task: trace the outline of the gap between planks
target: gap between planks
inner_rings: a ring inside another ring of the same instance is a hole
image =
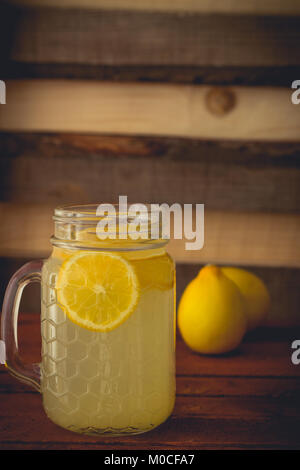
[[[125,10],[127,9],[140,11],[165,11],[187,13],[197,12],[198,13],[247,14],[266,15],[264,14],[285,15],[296,15],[300,14],[300,6],[298,0],[286,0],[283,2],[280,0],[266,0],[262,3],[261,0],[221,0],[184,0],[109,0],[7,0],[7,3],[24,6],[53,7],[72,8],[103,9],[110,9]]]

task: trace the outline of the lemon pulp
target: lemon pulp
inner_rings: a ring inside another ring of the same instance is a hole
[[[93,252],[77,252],[65,260],[60,269],[57,282],[57,295],[58,301],[70,319],[82,327],[97,331],[108,331],[120,325],[133,311],[137,303],[139,295],[139,284],[133,267],[122,257],[111,253]]]

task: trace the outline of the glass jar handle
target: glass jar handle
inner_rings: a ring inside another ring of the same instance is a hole
[[[17,327],[20,301],[24,287],[31,282],[41,282],[41,273],[43,262],[42,260],[36,260],[25,264],[12,276],[6,290],[3,303],[1,323],[1,332],[2,338],[0,341],[0,363],[5,364],[11,374],[23,382],[30,385],[40,392],[40,368],[39,364],[25,364],[19,354],[18,349],[18,342]]]

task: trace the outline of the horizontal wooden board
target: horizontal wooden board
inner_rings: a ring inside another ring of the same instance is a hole
[[[221,399],[217,397],[213,399],[195,399],[190,406],[190,399],[186,397],[178,397],[173,415],[168,421],[153,431],[138,436],[113,438],[109,437],[92,437],[82,436],[60,428],[49,420],[43,410],[41,397],[37,394],[10,394],[2,396],[0,411],[2,432],[0,448],[5,449],[93,449],[105,449],[108,455],[116,449],[182,449],[211,449],[218,448],[236,449],[287,448],[294,449],[300,447],[297,429],[299,422],[297,403],[286,400],[273,403],[268,399],[261,400],[258,404],[239,399],[232,403],[228,398]]]
[[[7,104],[1,107],[0,122],[0,129],[4,131],[76,132],[91,133],[137,135],[157,135],[209,139],[269,141],[275,142],[286,141],[299,142],[300,129],[298,107],[291,102],[291,90],[287,88],[237,87],[212,88],[208,86],[196,86],[172,84],[120,83],[72,80],[12,80],[6,82],[7,94]]]
[[[253,397],[262,397],[274,399],[283,398],[299,399],[300,385],[300,378],[287,377],[283,378],[263,378],[228,377],[191,377],[187,376],[183,377],[177,376],[176,387],[178,397],[206,397],[214,398],[219,397]],[[35,392],[27,386],[19,382],[5,371],[0,374],[0,395],[9,393],[20,394],[31,394]]]
[[[241,377],[237,376],[233,377],[219,376],[185,376],[177,375],[176,384],[176,395],[179,397],[204,397],[208,398],[223,397],[253,397],[268,397],[272,399],[284,398],[299,399],[300,389],[300,377]],[[20,382],[6,371],[1,369],[0,372],[0,395],[9,393],[18,394],[35,394],[36,392],[27,385]]]
[[[298,215],[285,214],[285,215],[261,213],[249,213],[205,212],[205,235],[204,248],[199,251],[189,251],[185,249],[185,244],[180,240],[170,240],[169,251],[178,262],[185,262],[189,263],[202,262],[225,264],[231,263],[240,265],[245,264],[260,266],[282,266],[299,267],[300,257],[300,248],[297,234],[299,230],[300,219]]]
[[[245,213],[216,211],[205,211],[204,236],[204,249],[187,251],[185,244],[187,240],[171,239],[167,249],[177,262],[198,263],[217,263],[262,266],[279,266],[300,267],[300,251],[298,234],[300,225],[300,216],[291,214]],[[53,225],[52,216],[54,207],[40,204],[24,204],[0,203],[0,216],[7,222],[0,227],[0,256],[23,257],[32,257],[47,256],[50,251],[50,244],[49,239],[53,232]]]
[[[147,10],[152,11],[170,11],[191,13],[195,12],[206,13],[236,13],[259,14],[300,14],[300,8],[297,0],[288,0],[283,3],[279,0],[265,0],[263,3],[259,0],[243,0],[243,3],[239,0],[224,0],[221,2],[217,0],[141,0],[138,1],[134,0],[7,0],[8,3],[17,5],[28,6],[41,6],[39,7],[52,6],[66,8],[75,7],[93,9]]]
[[[178,396],[173,414],[173,419],[183,419],[191,418],[199,420],[205,419],[217,420],[249,421],[249,425],[256,423],[268,421],[273,418],[281,403],[278,399],[262,398],[258,401],[254,399],[242,397],[228,398],[230,397],[202,397],[201,399],[190,401],[187,397]],[[24,397],[20,394],[16,396],[7,394],[1,394],[2,401],[0,411],[3,424],[10,420],[12,424],[18,421],[18,413],[13,413],[14,408],[13,403],[19,399],[27,400],[27,414],[30,408],[35,411],[37,406],[41,402],[40,397],[35,394],[24,394]],[[298,416],[297,400],[286,399],[280,411],[280,417],[284,420]],[[33,429],[30,429],[30,439],[37,440],[39,429],[32,435]],[[41,408],[39,415],[42,422],[44,413]],[[6,439],[13,438],[12,434],[8,432]],[[6,410],[4,409],[3,402],[6,402]],[[16,410],[20,409],[16,402]]]
[[[299,64],[299,17],[293,13],[289,16],[258,15],[231,14],[181,14],[172,12],[126,11],[50,8],[39,8],[11,11],[6,14],[12,26],[8,30],[4,16],[2,35],[7,31],[6,42],[12,46],[6,49],[6,57],[18,62],[33,63],[55,63],[113,65],[128,65],[219,66],[286,66]],[[244,2],[234,2],[242,8]],[[262,12],[266,2],[260,3]],[[222,9],[223,2],[218,2],[219,8]]]
[[[276,398],[283,397],[295,399],[299,399],[300,389],[300,377],[276,377],[272,378],[256,377],[217,377],[177,376],[176,386],[177,388],[177,396],[183,396],[204,397],[253,397],[265,397]],[[9,383],[6,390],[4,387],[5,392],[11,389]],[[12,378],[10,378],[10,383],[16,381]]]
[[[55,205],[78,202],[87,203],[94,201],[117,201],[119,194],[128,194],[128,201],[180,203],[205,203],[208,209],[233,211],[299,212],[300,202],[300,144],[225,142],[212,142],[189,139],[125,136],[115,136],[68,134],[39,134],[1,133],[0,138],[0,196],[2,200],[17,203],[42,203]]]
[[[299,388],[300,368],[292,365],[290,359],[290,342],[300,332],[293,330],[280,331],[280,338],[270,330],[266,331],[259,337],[246,339],[237,353],[217,357],[197,355],[191,352],[178,335],[177,348],[177,395],[175,408],[170,419],[154,431],[136,437],[102,438],[81,436],[67,431],[55,425],[47,418],[42,406],[41,396],[29,388],[14,381],[3,368],[0,372],[0,416],[1,420],[0,439],[0,449],[29,449],[33,448],[64,449],[80,448],[91,449],[159,449],[246,448],[298,448],[300,444],[297,429],[299,425]],[[40,349],[39,322],[39,315],[26,314],[21,316],[20,346],[24,359],[29,362],[39,360]]]
[[[273,330],[268,329],[245,339],[239,350],[234,353],[216,357],[194,354],[182,341],[178,334],[177,349],[177,395],[175,408],[169,420],[154,431],[137,436],[112,438],[108,437],[88,437],[69,432],[57,426],[50,421],[43,410],[41,397],[38,393],[19,383],[8,375],[3,367],[0,371],[0,449],[104,449],[108,452],[118,449],[221,449],[300,448],[300,443],[297,430],[300,423],[299,414],[299,390],[300,368],[290,362],[290,343],[299,333],[299,329]],[[26,362],[40,361],[40,336],[39,315],[21,314],[19,342],[21,353]]]
[[[177,351],[178,349],[177,362],[177,368],[178,374],[190,376],[191,375],[213,375],[232,376],[271,377],[285,376],[283,377],[299,376],[300,371],[298,367],[292,364],[291,359],[291,345],[295,338],[297,340],[300,332],[295,329],[288,334],[290,339],[282,342],[271,341],[265,341],[253,342],[244,340],[237,350],[226,356],[213,357],[211,356],[205,356],[193,353],[181,340],[180,334],[178,334]]]
[[[181,52],[186,40],[185,23],[186,19],[180,18],[175,33],[181,46],[173,50],[172,54],[165,54],[163,58],[156,57],[156,43],[159,29],[163,34],[164,24],[169,21],[163,14],[158,28],[158,18],[153,19],[150,13],[143,17],[143,21],[148,23],[148,29],[154,28],[155,41],[149,39],[148,52],[134,63],[137,46],[142,47],[139,41],[122,52],[122,64],[114,57],[119,48],[111,52],[111,60],[107,63],[99,47],[92,48],[98,55],[98,61],[87,61],[92,51],[89,43],[87,53],[82,53],[80,61],[75,53],[84,47],[85,33],[71,43],[65,37],[62,42],[66,46],[70,43],[70,60],[66,60],[64,51],[59,55],[58,44],[53,41],[47,47],[55,47],[55,53],[47,57],[44,50],[41,57],[39,50],[46,47],[48,30],[57,31],[60,27],[60,34],[71,35],[70,28],[66,26],[65,34],[62,25],[51,26],[49,14],[41,31],[38,20],[34,27],[40,31],[30,42],[31,58],[25,57],[15,58],[12,52],[12,45],[19,39],[24,52],[29,47],[25,39],[32,31],[31,27],[25,28],[25,32],[18,32],[24,22],[20,11],[6,8],[0,2],[0,41],[1,79],[16,78],[56,78],[122,81],[145,81],[183,83],[228,85],[268,85],[288,87],[299,74],[299,61],[293,61],[292,56],[287,60],[287,50],[283,55],[284,61],[280,56],[277,42],[273,50],[273,64],[263,61],[257,65],[246,65],[246,59],[249,54],[240,54],[240,65],[232,64],[232,60],[226,61],[226,49],[227,41],[219,41],[222,45],[223,60],[216,64],[215,60],[219,53],[219,46],[210,54],[214,38],[221,35],[222,24],[218,24],[216,33],[211,33],[211,25],[206,34],[207,40],[204,36],[198,44],[196,38],[188,45],[188,53]],[[188,64],[181,62],[191,55],[191,47],[203,49],[202,58],[199,63],[194,60]],[[238,47],[245,47],[245,37],[251,33],[244,28],[234,56],[239,56]],[[119,23],[123,21],[124,10],[120,19],[116,19],[116,25],[112,24],[110,34],[121,33]],[[133,18],[126,34],[138,34],[139,28],[132,28]],[[100,27],[95,31],[96,41],[99,41],[99,32],[102,22],[98,21]],[[223,33],[228,39],[234,28]],[[169,59],[178,55],[177,64]],[[73,30],[74,35],[78,34],[78,23]],[[257,26],[253,23],[255,31],[251,37],[256,37]],[[237,2],[238,6],[243,8],[246,2]],[[224,2],[218,2],[218,8],[223,8]],[[229,53],[232,54],[233,45],[231,40]],[[127,55],[132,54],[132,59],[126,62]],[[262,48],[257,48],[256,57],[260,54]],[[265,2],[259,2],[260,8],[266,6]],[[204,25],[195,32],[200,35]],[[142,5],[142,2],[134,3],[136,8]],[[158,2],[155,6],[160,7],[162,2]],[[282,34],[279,26],[280,33],[276,34],[276,38]],[[163,44],[162,51],[169,45]],[[231,20],[225,17],[223,23]],[[274,9],[274,1],[269,7]],[[154,50],[150,55],[150,45]],[[56,16],[52,10],[51,18]],[[199,7],[204,6],[201,0]],[[118,42],[123,44],[124,38]],[[35,50],[31,49],[34,42]],[[281,7],[286,8],[285,2]],[[83,7],[89,4],[84,2]],[[88,31],[92,30],[89,24]],[[188,6],[184,1],[182,5]],[[83,23],[80,28],[84,29]],[[105,51],[111,50],[106,47]],[[177,4],[172,2],[172,6]]]
[[[287,377],[300,379],[300,366],[293,365],[291,361],[291,345],[294,340],[299,338],[300,331],[298,327],[280,329],[268,328],[256,331],[244,339],[239,348],[235,352],[217,356],[207,356],[195,353],[183,342],[179,332],[177,334],[176,359],[176,373],[178,377],[212,377],[271,378]],[[26,362],[39,362],[41,346],[40,327],[40,314],[21,313],[19,323],[19,341],[20,353]],[[231,391],[229,395],[235,395]],[[1,368],[4,374],[5,369]]]

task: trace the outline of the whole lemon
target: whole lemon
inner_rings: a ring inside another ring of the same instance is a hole
[[[245,313],[244,301],[240,292],[234,283],[227,277],[223,273],[221,269],[213,265],[208,265],[201,269],[197,277],[188,284],[181,298],[178,309],[178,324],[179,330],[184,340],[189,347],[195,351],[205,354],[218,354],[227,352],[236,348],[242,340],[247,328],[247,319]]]
[[[245,311],[248,323],[248,331],[252,330],[260,325],[261,325],[269,311],[271,302],[269,293],[265,285],[262,280],[252,273],[244,269],[233,267],[221,267],[223,274],[235,283],[239,289],[245,300]]]

